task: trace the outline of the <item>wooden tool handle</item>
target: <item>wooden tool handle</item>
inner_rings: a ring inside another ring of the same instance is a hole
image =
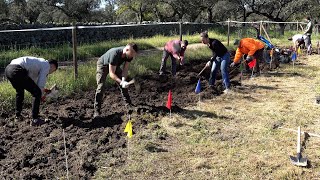
[[[301,150],[301,146],[300,148],[301,144],[300,146],[301,141],[300,137],[301,133],[301,129],[299,125],[298,127],[298,131],[297,140],[297,153],[299,154]]]

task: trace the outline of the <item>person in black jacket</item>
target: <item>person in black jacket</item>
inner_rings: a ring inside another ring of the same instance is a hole
[[[217,72],[219,67],[220,67],[223,81],[223,84],[225,88],[224,93],[228,93],[230,86],[230,81],[228,71],[228,66],[230,63],[230,54],[227,49],[219,40],[210,38],[209,37],[207,32],[203,32],[200,34],[202,43],[207,45],[211,50],[212,51],[212,55],[211,60],[207,62],[206,67],[210,67],[212,64],[211,71],[209,81],[209,86],[214,86]]]

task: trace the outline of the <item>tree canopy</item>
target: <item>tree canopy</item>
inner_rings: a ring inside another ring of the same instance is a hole
[[[211,22],[224,21],[229,18],[235,20],[246,21],[256,19],[263,19],[280,22],[301,20],[308,15],[314,20],[319,21],[320,11],[320,1],[318,0],[222,0],[0,0],[0,17],[1,21],[8,21],[27,24],[38,23],[65,23],[74,21],[81,22],[120,22],[125,23],[132,22],[141,23],[145,21],[152,21],[163,22],[174,21],[197,22]]]

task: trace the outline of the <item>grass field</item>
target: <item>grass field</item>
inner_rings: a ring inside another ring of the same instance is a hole
[[[296,133],[283,130],[277,127],[285,127],[295,129],[299,126],[305,131],[320,134],[320,105],[315,105],[315,96],[320,94],[318,87],[320,82],[319,55],[300,57],[300,61],[293,70],[292,64],[284,65],[275,73],[251,79],[247,79],[242,82],[242,86],[237,88],[230,94],[219,96],[213,99],[205,101],[194,107],[188,107],[184,112],[177,114],[173,112],[173,118],[163,117],[160,121],[148,123],[148,127],[136,133],[133,138],[129,140],[128,155],[127,163],[123,167],[116,169],[103,167],[103,165],[113,160],[108,157],[100,162],[101,167],[97,172],[95,178],[100,179],[108,178],[115,179],[246,179],[320,179],[320,168],[319,151],[320,143],[319,138],[302,136],[303,150],[303,156],[307,156],[309,161],[309,168],[294,167],[289,160],[289,155],[296,155]],[[149,151],[150,146],[158,151]]]

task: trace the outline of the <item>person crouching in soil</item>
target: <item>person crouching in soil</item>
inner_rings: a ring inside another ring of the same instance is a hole
[[[251,38],[244,38],[239,41],[240,40],[235,40],[234,45],[238,45],[233,63],[231,63],[231,67],[235,66],[235,64],[239,63],[243,55],[245,54],[247,55],[246,59],[246,63],[248,63],[255,59],[256,59],[256,63],[254,68],[255,72],[254,76],[258,76],[260,75],[260,71],[259,62],[262,61],[263,63],[263,59],[264,43],[259,40],[258,40]]]
[[[16,95],[15,122],[23,119],[21,114],[23,105],[24,97],[24,89],[31,93],[33,97],[32,104],[32,119],[29,125],[35,126],[44,125],[45,121],[39,118],[39,110],[41,99],[44,94],[46,89],[44,88],[47,80],[47,75],[52,73],[56,71],[58,67],[58,62],[55,60],[46,60],[42,58],[33,57],[29,56],[25,56],[12,60],[10,64],[5,68],[5,74],[8,79],[16,91]]]
[[[101,108],[103,96],[105,89],[105,83],[107,75],[109,74],[111,79],[117,82],[119,88],[123,98],[126,103],[127,107],[131,105],[131,100],[128,92],[128,88],[129,84],[126,80],[128,74],[129,64],[137,54],[138,50],[138,46],[134,43],[130,43],[123,47],[119,47],[113,48],[109,50],[98,59],[97,64],[96,77],[97,87],[95,96],[94,109],[94,118],[97,118],[101,116]],[[121,65],[123,66],[121,70]]]
[[[176,74],[176,60],[178,60],[180,65],[184,65],[184,60],[185,62],[184,55],[188,45],[188,41],[186,40],[182,41],[178,40],[172,40],[168,42],[167,42],[164,47],[162,59],[159,74],[160,76],[168,73],[166,70],[166,62],[169,56],[171,57],[172,64],[172,68],[171,72],[174,77]]]

